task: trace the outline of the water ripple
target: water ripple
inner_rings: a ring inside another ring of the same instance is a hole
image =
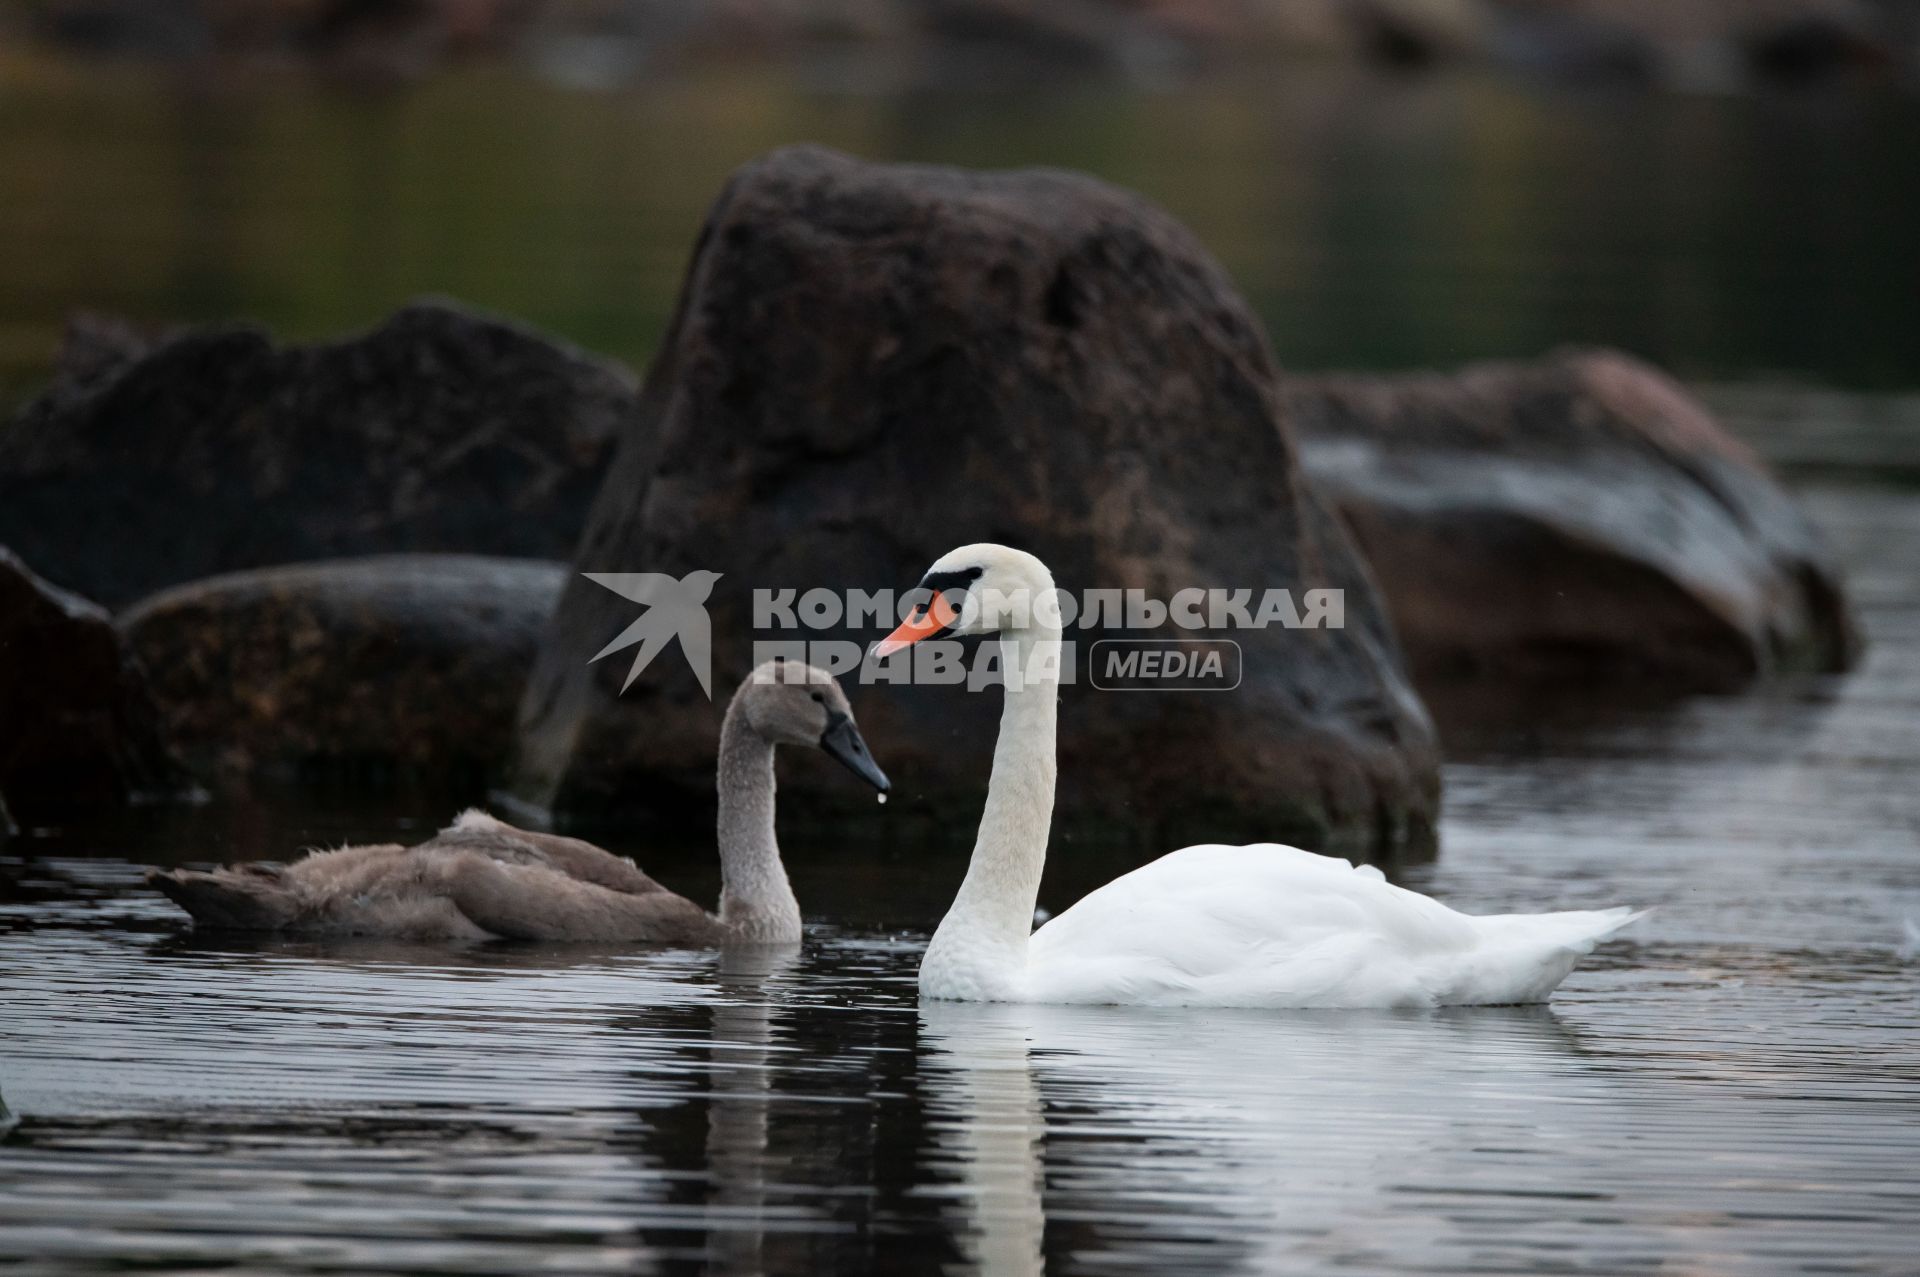
[[[1564,1272],[1913,1273],[1920,1242],[1920,967],[1903,956],[1905,918],[1920,916],[1920,795],[1902,779],[1920,758],[1916,648],[1889,643],[1853,681],[1632,720],[1557,750],[1454,767],[1444,858],[1407,878],[1471,909],[1638,902],[1657,911],[1578,970],[1550,1007],[1405,1013],[1283,1013],[919,1005],[913,970],[958,863],[789,847],[803,897],[891,915],[888,930],[816,923],[803,949],[755,957],[610,949],[194,940],[138,882],[144,862],[176,863],[189,840],[69,831],[9,844],[0,866],[0,1254],[44,1272],[192,1269],[318,1273],[730,1272]],[[712,871],[705,852],[670,864],[678,880]]]

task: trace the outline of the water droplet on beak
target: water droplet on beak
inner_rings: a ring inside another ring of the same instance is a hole
[[[886,805],[889,796],[886,793],[882,792],[877,795],[877,800],[880,805]]]

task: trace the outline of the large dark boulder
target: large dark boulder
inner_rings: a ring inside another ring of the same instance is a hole
[[[560,592],[566,566],[542,561],[450,555],[399,555],[294,565],[228,574],[173,588],[145,600],[124,614],[119,624],[151,674],[168,739],[198,770],[224,779],[263,774],[341,775],[361,779],[409,778],[476,783],[501,770],[510,756],[515,715],[537,640]]]
[[[0,546],[0,830],[6,826],[8,807],[28,821],[78,807],[181,796],[192,791],[184,772],[164,747],[144,673],[122,644],[105,610],[40,578],[11,550]]]
[[[1425,691],[1455,680],[1523,684],[1627,682],[1675,691],[1732,690],[1772,671],[1845,669],[1858,646],[1837,568],[1810,524],[1755,457],[1678,385],[1651,367],[1616,353],[1586,350],[1533,363],[1480,365],[1454,375],[1302,378],[1288,382],[1289,417],[1301,434],[1308,475],[1341,513],[1381,584],[1400,638]]]
[[[0,536],[53,580],[116,608],[164,586],[234,569],[365,553],[435,551],[564,558],[573,553],[607,450],[634,402],[631,374],[516,326],[445,304],[411,304],[366,334],[314,346],[282,346],[250,327],[195,331],[147,340],[93,323],[76,330],[57,382],[0,432]]]
[[[938,554],[973,539],[999,540],[1038,552],[1067,590],[1139,588],[1164,599],[1183,587],[1344,587],[1346,629],[1244,631],[1245,679],[1236,692],[1118,694],[1080,684],[1064,689],[1060,738],[1062,835],[1093,828],[1160,841],[1263,837],[1383,851],[1430,840],[1439,784],[1429,722],[1403,677],[1383,613],[1340,527],[1302,482],[1262,331],[1221,270],[1186,230],[1143,199],[1079,175],[865,164],[819,148],[779,150],[737,172],[710,212],[669,334],[596,501],[575,567],[599,572],[724,572],[710,600],[717,697],[750,668],[754,588],[906,589]],[[699,812],[710,799],[718,716],[675,649],[656,659],[623,698],[627,659],[588,660],[640,612],[634,603],[578,577],[569,582],[527,691],[514,789],[522,799],[569,814]],[[963,835],[977,817],[1001,697],[949,687],[853,689],[863,729],[906,800]],[[782,811],[870,802],[826,767],[800,757],[787,765]]]

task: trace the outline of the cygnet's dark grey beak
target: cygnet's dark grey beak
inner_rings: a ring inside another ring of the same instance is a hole
[[[835,711],[830,713],[827,727],[819,742],[819,747],[883,793],[890,791],[890,781],[874,761],[868,748],[853,721],[848,715]]]

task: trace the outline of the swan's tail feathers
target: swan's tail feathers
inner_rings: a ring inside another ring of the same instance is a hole
[[[1601,910],[1482,916],[1483,942],[1459,972],[1455,983],[1442,993],[1440,1001],[1457,1004],[1525,1004],[1545,1001],[1579,961],[1601,942],[1644,915],[1645,911],[1621,907]]]
[[[1589,948],[1608,938],[1652,912],[1651,908],[1635,908],[1628,905],[1588,912],[1585,916],[1592,919],[1595,925],[1586,942]]]
[[[1486,934],[1499,948],[1512,944],[1534,952],[1560,950],[1576,955],[1588,954],[1601,942],[1651,911],[1629,907],[1616,907],[1601,910],[1499,915],[1481,918],[1482,922],[1490,925]]]
[[[261,865],[219,870],[209,873],[184,870],[150,870],[146,880],[189,914],[198,928],[216,930],[271,931],[283,929],[299,912],[298,898],[282,883],[279,867]]]
[[[1536,938],[1578,954],[1590,953],[1598,944],[1646,915],[1651,910],[1623,906],[1587,911],[1566,911],[1534,916],[1519,915],[1513,920],[1517,923],[1530,922]]]

